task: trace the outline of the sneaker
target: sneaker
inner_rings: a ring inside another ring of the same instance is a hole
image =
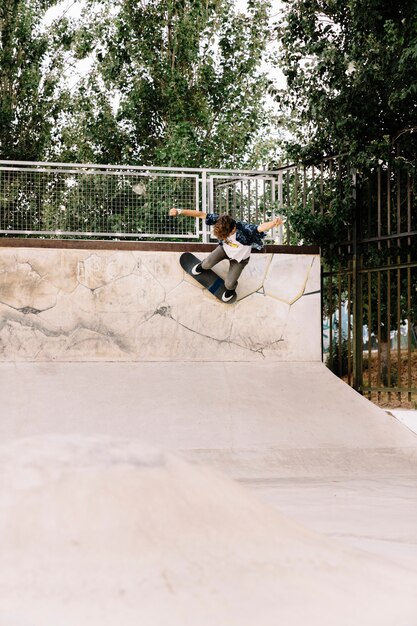
[[[202,267],[201,262],[197,264],[191,269],[191,273],[194,275],[199,275],[204,271]]]
[[[235,290],[225,290],[225,291],[222,295],[222,301],[227,302],[231,300],[235,295],[236,294]]]

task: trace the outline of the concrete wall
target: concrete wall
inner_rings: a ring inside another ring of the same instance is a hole
[[[239,282],[237,303],[225,306],[182,271],[179,262],[180,252],[66,250],[34,248],[0,248],[0,361],[149,361],[170,360],[205,361],[251,361],[266,360],[289,361],[317,361],[321,360],[320,317],[320,261],[317,255],[263,254],[253,255]],[[223,276],[227,270],[228,262],[222,262],[216,269]]]

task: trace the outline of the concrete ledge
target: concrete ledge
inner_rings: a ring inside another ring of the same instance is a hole
[[[182,252],[188,251],[193,252],[211,252],[217,245],[216,243],[208,244],[185,242],[119,241],[96,240],[52,239],[26,238],[18,238],[0,237],[0,247],[9,248],[29,248],[52,249],[111,250],[134,251],[151,251]],[[267,253],[282,254],[320,254],[320,248],[316,246],[266,245],[262,251],[253,251],[254,254],[263,254]]]

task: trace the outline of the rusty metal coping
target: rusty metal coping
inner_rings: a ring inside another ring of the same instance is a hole
[[[0,237],[0,247],[58,249],[82,249],[105,250],[136,251],[184,252],[186,251],[199,252],[211,252],[218,244],[168,242],[119,241],[95,240],[72,240],[28,238],[18,238]],[[262,251],[252,250],[256,254],[268,253],[279,254],[319,254],[321,249],[317,246],[313,246],[301,245],[297,246],[285,245],[266,245]]]

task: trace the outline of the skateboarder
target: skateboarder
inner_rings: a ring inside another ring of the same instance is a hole
[[[225,303],[234,298],[239,276],[249,261],[252,248],[263,249],[263,240],[267,231],[282,224],[283,220],[278,217],[269,222],[258,225],[234,220],[230,215],[226,214],[219,215],[214,213],[207,214],[203,212],[194,210],[172,208],[169,212],[169,216],[176,217],[180,215],[205,219],[207,225],[214,226],[213,234],[220,241],[218,246],[206,259],[192,267],[192,274],[196,276],[207,270],[212,268],[223,259],[228,259],[230,263],[229,270],[225,282],[226,291],[222,294],[222,299]]]

